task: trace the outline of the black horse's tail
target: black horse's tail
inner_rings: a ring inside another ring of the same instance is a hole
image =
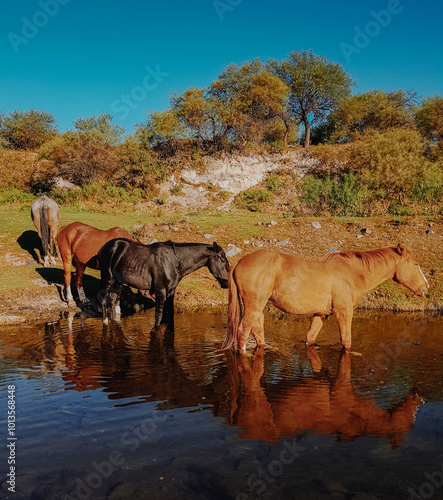
[[[50,233],[49,235],[48,214],[48,206],[44,203],[40,208],[40,230],[43,252],[43,257],[48,256],[49,246],[49,241]]]

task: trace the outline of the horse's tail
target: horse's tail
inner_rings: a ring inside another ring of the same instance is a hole
[[[45,203],[40,208],[40,229],[41,239],[43,251],[43,257],[46,257],[48,255],[49,243],[49,236],[48,213],[48,207]]]
[[[228,287],[229,295],[228,316],[227,333],[224,341],[219,348],[223,350],[226,350],[230,348],[236,340],[240,318],[240,313],[241,305],[237,285],[235,281],[234,273],[235,267],[229,272]]]

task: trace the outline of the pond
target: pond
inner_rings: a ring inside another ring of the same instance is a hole
[[[131,315],[103,327],[100,319],[70,314],[51,323],[0,328],[0,425],[2,430],[1,489],[4,498],[19,499],[257,499],[342,499],[443,498],[443,318],[426,314],[355,314],[352,353],[341,352],[336,320],[332,317],[326,322],[314,348],[306,349],[304,343],[310,319],[285,315],[267,315],[265,325],[267,347],[257,350],[248,343],[248,356],[217,350],[217,344],[225,338],[226,315],[212,313],[176,314],[174,334],[150,333],[154,310]],[[13,411],[8,423],[8,404]]]

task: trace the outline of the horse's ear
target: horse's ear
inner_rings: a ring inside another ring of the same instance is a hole
[[[403,255],[404,251],[404,247],[399,243],[397,246],[396,250],[399,255]]]
[[[215,252],[219,252],[223,249],[215,242],[213,243],[213,247],[212,247]]]

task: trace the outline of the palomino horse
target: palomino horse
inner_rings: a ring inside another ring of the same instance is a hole
[[[75,282],[81,303],[85,303],[88,301],[82,286],[82,279],[84,271],[86,267],[98,269],[97,252],[108,241],[118,237],[127,238],[133,240],[132,236],[126,231],[118,227],[116,227],[106,230],[102,230],[80,222],[74,222],[62,228],[59,233],[58,238],[58,244],[64,268],[65,296],[66,302],[70,303],[74,302],[70,286],[71,284],[71,274],[72,264],[76,267],[75,278]]]
[[[57,256],[56,241],[60,218],[60,211],[57,203],[46,195],[43,195],[32,203],[31,208],[31,217],[42,243],[42,256],[44,260],[44,266],[48,266],[50,263],[55,265],[55,257]]]
[[[227,288],[229,272],[229,263],[222,248],[215,242],[211,245],[196,243],[187,243],[161,242],[145,245],[126,239],[119,238],[106,243],[98,252],[98,258],[101,274],[103,323],[107,324],[107,299],[111,295],[112,314],[114,318],[114,307],[116,292],[120,291],[123,285],[128,285],[133,288],[147,291],[155,297],[155,329],[159,328],[165,313],[173,317],[173,300],[176,288],[183,277],[203,267],[205,265],[217,280],[222,288]]]
[[[396,247],[365,251],[352,251],[325,255],[313,258],[304,258],[285,254],[266,249],[261,249],[244,256],[230,272],[229,285],[228,329],[226,339],[220,347],[224,349],[230,348],[237,337],[238,349],[244,349],[251,330],[258,345],[264,345],[264,309],[268,300],[282,311],[294,314],[314,315],[308,332],[306,345],[313,345],[326,317],[332,314],[336,316],[339,325],[341,344],[349,350],[351,344],[351,326],[353,311],[364,293],[391,278],[404,285],[418,295],[423,295],[428,291],[429,285],[416,260],[406,248],[400,244]],[[243,303],[244,313],[240,322],[240,298]]]

